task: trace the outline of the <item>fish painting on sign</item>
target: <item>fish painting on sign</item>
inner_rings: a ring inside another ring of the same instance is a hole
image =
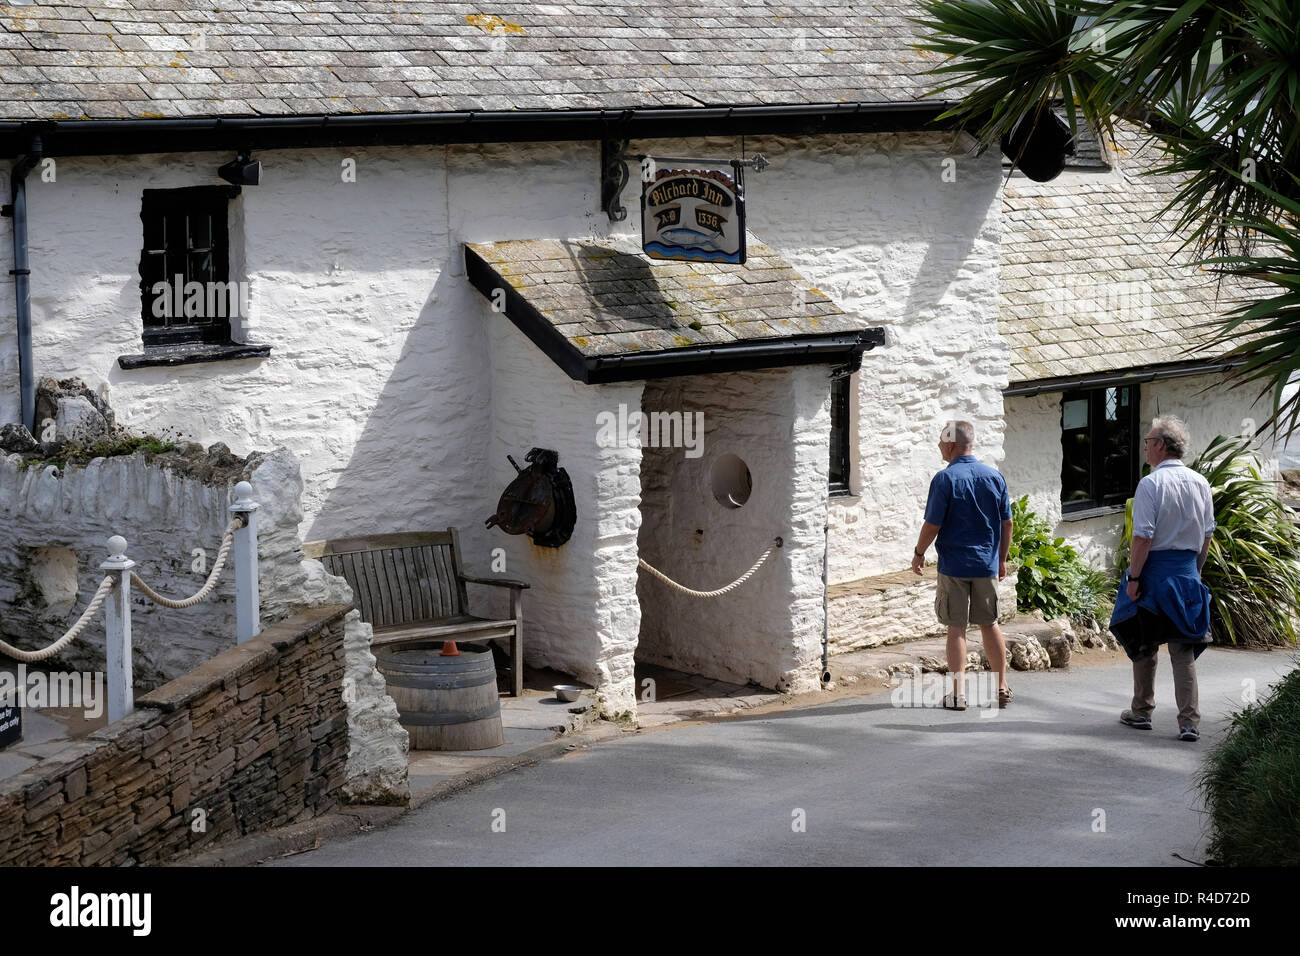
[[[743,188],[733,176],[719,170],[658,169],[653,177],[643,183],[642,202],[643,250],[650,258],[671,260],[719,262],[742,264],[745,260],[745,237]]]

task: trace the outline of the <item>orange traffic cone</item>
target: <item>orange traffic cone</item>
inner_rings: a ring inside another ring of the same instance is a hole
[[[461,653],[457,647],[455,641],[444,641],[440,656],[460,656]]]

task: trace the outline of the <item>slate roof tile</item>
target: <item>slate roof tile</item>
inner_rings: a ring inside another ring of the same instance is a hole
[[[601,240],[522,240],[470,245],[493,269],[536,307],[551,324],[585,355],[677,348],[689,344],[862,330],[872,324],[864,317],[846,313],[826,297],[806,294],[811,285],[774,251],[749,236],[749,260],[743,266],[646,260],[637,242],[624,238]]]
[[[1037,184],[1017,174],[1003,189],[999,329],[1012,345],[1010,381],[1017,382],[1059,375],[1077,375],[1208,357],[1188,350],[1208,337],[1207,321],[1227,313],[1249,290],[1242,284],[1225,283],[1223,296],[1217,299],[1215,279],[1191,265],[1194,256],[1171,231],[1172,219],[1155,217],[1178,188],[1172,177],[1137,177],[1156,163],[1156,149],[1133,127],[1120,124],[1116,171],[1079,173]],[[1105,167],[1095,143],[1080,165]]]
[[[906,19],[921,12],[917,0],[880,0],[864,10],[817,1],[795,7],[735,2],[723,5],[651,0],[635,5],[573,2],[534,5],[515,0],[489,6],[447,2],[262,2],[223,0],[218,9],[186,0],[99,0],[79,5],[7,7],[0,16],[0,54],[0,99],[24,104],[11,119],[42,115],[156,115],[164,98],[149,84],[198,85],[185,95],[248,115],[267,111],[266,98],[221,89],[229,83],[316,84],[326,66],[338,69],[340,89],[320,109],[347,114],[365,107],[381,110],[373,94],[380,82],[425,82],[415,103],[398,102],[411,111],[564,109],[631,106],[742,105],[855,101],[917,102],[932,83],[922,72],[929,65],[911,49],[919,29]],[[56,70],[49,78],[9,76],[4,67],[19,64]],[[191,74],[180,81],[154,72],[175,63],[189,66]],[[77,99],[49,88],[46,80],[84,89]],[[467,83],[469,92],[440,92],[449,82]],[[426,70],[410,77],[393,74],[409,64]]]

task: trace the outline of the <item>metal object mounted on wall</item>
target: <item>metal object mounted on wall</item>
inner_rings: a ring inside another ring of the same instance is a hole
[[[1075,154],[1074,140],[1068,125],[1050,110],[1044,110],[1036,116],[1026,114],[1009,133],[1001,138],[1000,147],[1003,154],[1030,179],[1037,182],[1051,181],[1063,171],[1067,157]]]
[[[501,495],[496,513],[484,521],[487,528],[497,526],[510,535],[528,534],[535,544],[546,547],[560,547],[570,539],[576,520],[576,507],[570,479],[565,469],[558,467],[558,452],[549,449],[532,448],[525,457],[528,467],[521,469],[511,456],[506,456],[518,474]]]

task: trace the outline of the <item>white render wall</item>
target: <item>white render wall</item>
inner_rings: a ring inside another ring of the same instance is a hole
[[[844,308],[886,328],[887,345],[864,354],[861,371],[854,376],[851,498],[830,499],[830,582],[835,583],[907,568],[922,518],[930,477],[944,465],[935,445],[944,420],[970,419],[977,427],[976,457],[995,468],[1002,459],[1003,408],[1001,390],[1007,383],[1009,351],[996,329],[1000,226],[1000,164],[995,150],[978,159],[954,154],[956,181],[943,181],[950,136],[936,135],[902,137],[893,135],[828,137],[795,152],[780,140],[747,137],[746,150],[763,153],[775,165],[745,178],[751,230],[785,255],[793,267]]]
[[[1003,468],[1013,499],[1028,494],[1030,507],[1049,522],[1093,567],[1112,568],[1123,530],[1123,513],[1071,521],[1061,521],[1061,483],[1062,451],[1060,425],[1061,392],[1007,398],[1006,462]],[[1234,435],[1251,432],[1268,417],[1267,403],[1253,403],[1250,388],[1227,389],[1221,375],[1185,377],[1147,383],[1140,386],[1141,427],[1144,435],[1158,412],[1178,416],[1187,423],[1193,442],[1185,460],[1189,462],[1202,452],[1217,434]],[[1277,471],[1273,443],[1265,441],[1262,451],[1267,472]]]
[[[213,184],[224,153],[58,160],[56,183],[28,178],[36,373],[106,386],[120,421],[137,433],[179,431],[189,440],[224,442],[241,455],[254,447],[285,446],[303,463],[303,539],[458,525],[471,572],[487,572],[492,548],[506,542],[510,574],[533,580],[525,599],[530,661],[566,669],[607,691],[619,709],[631,704],[631,653],[639,628],[635,575],[639,458],[593,448],[595,412],[640,403],[638,386],[590,388],[572,383],[504,320],[464,278],[463,242],[639,232],[637,165],[623,196],[629,219],[612,227],[599,209],[599,148],[594,142],[439,148],[263,151],[264,185],[246,188],[232,207],[232,278],[252,281],[254,300],[251,340],[272,345],[270,358],[124,372],[116,357],[141,351],[138,276],[141,189]],[[841,304],[888,328],[889,345],[866,356],[860,373],[854,498],[831,503],[831,578],[839,581],[906,567],[930,475],[939,465],[932,443],[943,418],[968,417],[980,425],[980,457],[998,460],[1007,351],[996,334],[998,167],[995,157],[957,160],[957,182],[942,181],[947,135],[747,139],[775,165],[748,178],[750,229]],[[503,454],[564,443],[561,460],[579,491],[579,529],[566,547],[550,554],[481,526],[512,474]],[[807,519],[815,484],[825,509],[826,440],[819,412],[830,392],[823,370],[796,374],[789,399],[802,417],[789,466],[797,500],[785,503]],[[820,639],[820,540],[785,558],[800,564],[800,588],[783,610],[792,641],[764,674],[809,673],[809,633]],[[631,153],[737,156],[740,140],[634,142]],[[8,420],[17,417],[17,372],[11,322],[0,333],[0,408]],[[475,590],[473,607],[503,609],[501,598]],[[583,528],[599,492],[607,500],[592,528]],[[341,162],[356,159],[356,183],[343,182]]]
[[[784,543],[747,582],[728,594],[706,599],[683,594],[644,572],[637,587],[642,611],[637,659],[722,680],[800,692],[817,688],[822,634],[822,574],[830,418],[828,368],[820,366],[675,378],[647,383],[642,410],[704,414],[703,455],[688,458],[683,448],[657,447],[643,449],[640,556],[669,577],[693,590],[715,590],[733,582],[780,536]],[[741,508],[732,509],[715,500],[710,476],[716,460],[727,453],[737,455],[748,465],[753,485],[751,498]]]
[[[95,389],[105,384],[121,421],[138,433],[179,430],[190,440],[227,443],[238,455],[267,444],[287,446],[303,463],[305,539],[467,523],[471,539],[489,491],[484,486],[491,400],[486,327],[478,309],[483,297],[464,280],[463,241],[592,234],[598,161],[592,143],[531,146],[286,151],[258,153],[264,165],[264,185],[246,188],[232,206],[232,277],[249,279],[254,299],[251,340],[272,345],[270,358],[123,371],[115,359],[141,351],[139,299],[140,191],[220,182],[214,175],[223,153],[59,160],[55,183],[28,177],[35,359],[39,376],[78,376]],[[0,410],[5,421],[17,420],[17,357],[12,321],[0,328]],[[341,162],[356,159],[356,182],[343,182]],[[12,283],[1,283],[0,300],[12,316]]]
[[[492,567],[492,550],[504,549],[506,560],[502,576],[525,579],[532,587],[523,593],[525,656],[530,666],[555,668],[595,687],[605,714],[635,713],[633,662],[641,616],[636,587],[641,451],[635,436],[625,444],[602,441],[597,417],[604,411],[640,407],[642,383],[586,386],[571,380],[503,315],[492,313],[485,299],[482,307],[490,333],[495,417],[493,422],[488,487],[498,494],[516,477],[507,455],[525,468],[524,457],[533,446],[555,450],[572,483],[577,515],[572,538],[559,548],[536,546],[527,535],[510,535],[492,528],[482,568]],[[494,504],[481,518],[496,512]],[[471,593],[484,588],[470,584]]]

